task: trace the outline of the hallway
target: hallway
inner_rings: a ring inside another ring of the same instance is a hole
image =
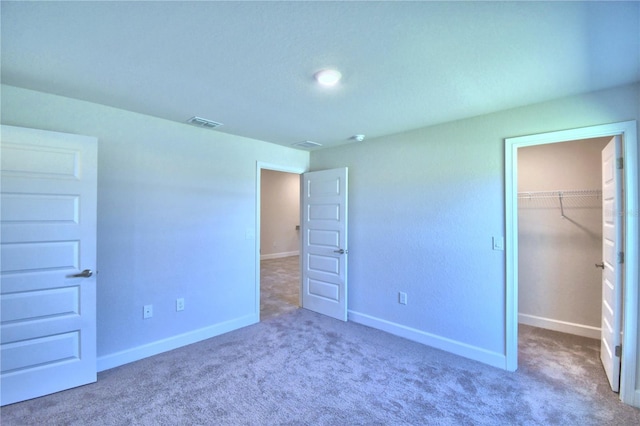
[[[282,258],[270,259],[261,261],[260,303],[260,317],[261,321],[281,315],[299,308],[300,292],[300,277],[299,256],[291,256]]]

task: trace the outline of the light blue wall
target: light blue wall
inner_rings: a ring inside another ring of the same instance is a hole
[[[103,369],[257,321],[256,302],[256,240],[251,234],[256,232],[256,161],[304,169],[308,168],[309,153],[301,151],[94,104],[2,85],[2,123],[11,125],[95,136],[99,141],[98,211],[97,320],[99,369]],[[153,319],[142,320],[142,309],[144,304],[154,304]],[[175,302],[179,296],[185,299],[186,310],[176,313]]]
[[[349,313],[351,319],[492,364],[504,366],[505,342],[505,251],[492,251],[492,236],[503,237],[505,230],[504,185],[504,138],[636,119],[640,119],[640,85],[633,85],[458,121],[340,147],[311,152],[311,170],[348,166],[349,170]],[[398,303],[398,291],[409,293],[407,306]]]
[[[308,168],[309,153],[98,105],[2,85],[2,123],[93,136],[99,138],[98,225],[98,352],[103,369],[181,343],[257,321],[255,282],[255,240],[246,238],[247,230],[255,229],[256,161],[298,168]],[[491,236],[504,236],[504,138],[640,118],[640,84],[454,122],[331,149],[315,151],[310,155],[313,170],[348,166],[350,175],[349,318],[495,365],[504,365],[505,341],[505,252],[492,250]],[[142,305],[154,303],[154,319],[142,321]],[[176,314],[174,304],[177,297],[185,297],[186,311]],[[396,303],[398,290],[409,293],[407,306]]]

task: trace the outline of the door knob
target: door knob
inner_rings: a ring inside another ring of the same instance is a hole
[[[594,267],[598,267],[603,269],[605,268],[604,263],[598,263],[594,265],[596,266]]]
[[[86,269],[81,272],[77,274],[72,275],[69,277],[76,278],[81,278],[79,277],[86,278],[90,277],[93,275],[93,271],[89,269]]]
[[[335,253],[343,254],[348,253],[348,250],[340,249],[338,250],[334,250],[334,254]]]

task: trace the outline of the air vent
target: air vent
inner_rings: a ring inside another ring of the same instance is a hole
[[[310,141],[301,141],[303,142],[294,143],[293,146],[295,146],[305,148],[312,148],[322,146],[322,144],[316,142]]]
[[[214,129],[223,125],[222,123],[217,122],[199,117],[195,116],[191,118],[187,121],[187,122],[196,126],[207,128]]]

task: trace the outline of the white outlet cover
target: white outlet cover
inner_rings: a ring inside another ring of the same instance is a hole
[[[145,305],[143,308],[143,317],[144,319],[151,318],[153,315],[153,306],[151,305]]]

